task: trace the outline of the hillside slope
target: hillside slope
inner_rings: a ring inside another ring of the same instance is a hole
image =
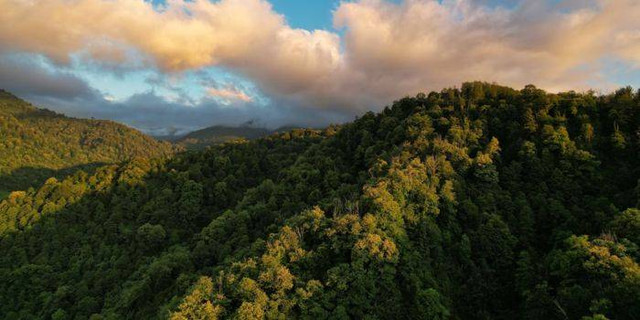
[[[176,143],[188,149],[201,149],[208,146],[232,141],[242,139],[246,139],[250,140],[264,137],[274,132],[264,128],[258,128],[247,126],[232,127],[230,126],[213,126],[192,132],[177,140]]]
[[[240,140],[252,140],[265,137],[277,133],[284,133],[298,128],[299,127],[291,126],[281,127],[274,130],[260,127],[253,127],[249,125],[237,126],[238,127],[228,126],[223,126],[219,125],[206,128],[192,132],[174,141],[179,146],[191,150],[198,150],[210,146]]]
[[[159,142],[138,131],[110,121],[89,120],[69,118],[45,109],[39,109],[5,91],[0,90],[0,193],[39,186],[47,178],[54,176],[62,177],[80,167],[95,166],[99,164],[120,162],[136,157],[156,157],[172,154],[172,147],[169,143]]]
[[[80,172],[62,181],[51,179],[39,190],[13,193],[0,207],[0,319],[214,319],[221,318],[254,319],[292,318],[323,319],[632,319],[640,318],[640,183],[640,94],[626,87],[606,96],[573,93],[549,94],[530,86],[520,90],[482,83],[467,83],[461,87],[399,100],[378,114],[367,113],[352,123],[320,131],[298,130],[262,139],[215,146],[204,151],[182,154],[170,160],[141,160],[100,168],[92,175]]]

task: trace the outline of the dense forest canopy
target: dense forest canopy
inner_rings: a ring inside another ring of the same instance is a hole
[[[49,179],[37,190],[12,192],[0,207],[0,319],[287,319],[639,319],[640,311],[640,93],[626,87],[608,95],[570,92],[550,94],[529,85],[521,90],[477,82],[446,90],[404,98],[379,113],[368,112],[351,123],[322,130],[296,130],[256,140],[229,143],[164,159],[137,158],[118,165],[103,166],[90,173],[80,171],[65,179]]]
[[[89,169],[105,164],[125,161],[135,157],[159,157],[171,154],[175,148],[168,143],[158,142],[152,138],[126,126],[109,121],[89,120],[70,118],[45,109],[39,109],[5,91],[0,90],[0,200],[7,191],[37,187],[50,177],[63,177],[79,168]]]

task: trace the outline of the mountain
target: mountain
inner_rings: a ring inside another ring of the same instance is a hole
[[[248,125],[236,126],[224,126],[218,125],[191,132],[190,133],[173,141],[180,146],[190,150],[198,150],[212,145],[235,141],[244,139],[251,140],[265,137],[274,133],[290,131],[299,127],[293,126],[281,127],[275,130]]]
[[[240,126],[236,127],[226,126],[213,126],[192,132],[177,140],[177,143],[189,149],[200,149],[210,145],[222,143],[240,139],[250,139],[248,140],[264,137],[274,132],[264,128],[257,128],[249,126]]]
[[[70,118],[45,109],[39,109],[5,91],[0,90],[0,198],[9,191],[26,189],[33,186],[39,186],[48,178],[54,176],[63,177],[79,168],[88,169],[102,164],[126,161],[134,157],[155,157],[171,155],[173,148],[169,143],[157,141],[133,129],[110,121],[88,120]]]
[[[378,113],[368,112],[353,122],[320,130],[296,130],[255,140],[224,144],[163,159],[138,158],[123,164],[103,166],[92,173],[78,172],[64,180],[48,179],[40,189],[13,193],[0,206],[0,318],[7,319],[298,319],[636,319],[640,317],[640,162],[640,93],[625,87],[609,95],[570,92],[550,94],[529,85],[521,90],[484,83],[465,83],[460,87],[403,98]]]

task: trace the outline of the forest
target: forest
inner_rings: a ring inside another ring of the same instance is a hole
[[[154,158],[168,156],[181,149],[166,143],[160,142],[135,130],[111,121],[90,120],[70,118],[46,109],[40,109],[6,91],[0,89],[0,199],[10,191],[27,189],[31,187],[37,188],[49,177],[62,178],[80,169],[90,171],[104,164],[126,161],[136,157]]]
[[[214,144],[220,144],[233,141],[246,139],[248,140],[261,138],[281,130],[272,131],[266,128],[254,127],[247,124],[235,127],[218,125],[191,132],[177,139],[171,139],[178,145],[189,150],[195,150],[202,149]]]
[[[469,82],[461,86],[400,99],[377,113],[367,112],[352,122],[319,130],[296,129],[254,140],[237,140],[199,150],[181,151],[118,125],[85,120],[83,126],[64,125],[68,120],[59,116],[43,121],[36,111],[3,93],[0,109],[0,160],[4,168],[39,167],[59,169],[70,164],[104,163],[43,180],[39,186],[9,193],[0,204],[0,319],[448,319],[640,319],[640,93],[627,86],[605,96],[591,92],[548,93],[530,84],[521,90],[482,82]],[[66,140],[52,131],[65,132],[79,140]],[[122,139],[135,143],[136,147],[126,148]],[[13,104],[28,111],[11,110]]]

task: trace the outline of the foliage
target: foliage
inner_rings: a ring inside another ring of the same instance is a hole
[[[12,193],[0,205],[0,318],[137,319],[285,319],[636,319],[640,316],[639,217],[640,95],[626,87],[608,96],[572,92],[549,94],[530,85],[519,91],[487,83],[465,83],[462,87],[402,99],[377,114],[367,113],[350,124],[319,130],[296,130],[256,140],[229,143],[164,159],[135,159],[121,165],[104,166],[90,173],[79,172],[62,180],[50,179],[39,189]]]
[[[168,140],[175,140],[176,144],[188,150],[199,150],[207,147],[213,145],[237,141],[248,140],[252,140],[265,137],[277,133],[285,133],[297,127],[281,127],[274,130],[253,126],[253,122],[251,121],[238,127],[217,125],[194,131],[177,138],[168,138]]]
[[[54,176],[62,178],[80,169],[91,170],[102,164],[122,162],[135,157],[158,157],[170,155],[175,149],[170,144],[159,142],[131,128],[109,121],[87,120],[70,118],[45,109],[39,109],[5,91],[0,90],[0,195],[9,191],[38,187],[48,178]]]

